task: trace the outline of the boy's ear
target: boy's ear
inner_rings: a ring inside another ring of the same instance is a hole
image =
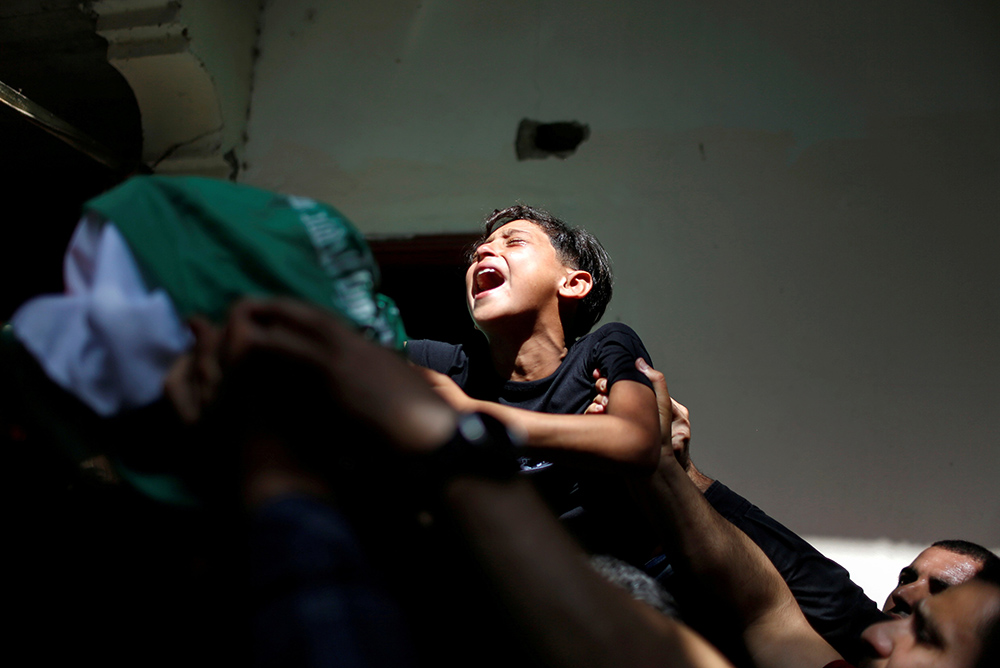
[[[559,290],[559,296],[568,299],[582,299],[590,292],[593,286],[593,278],[590,273],[582,270],[569,270],[566,275]]]

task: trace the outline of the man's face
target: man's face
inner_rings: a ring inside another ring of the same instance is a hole
[[[981,569],[981,563],[973,558],[939,547],[930,547],[925,550],[908,566],[901,570],[897,587],[891,592],[883,607],[883,611],[893,617],[898,618],[910,615],[917,604],[927,597],[941,592],[950,587],[970,580]]]
[[[538,314],[558,316],[559,288],[573,270],[563,265],[544,229],[535,223],[523,219],[507,223],[494,231],[486,241],[477,248],[466,274],[467,301],[470,312],[477,325],[482,329],[499,319]]]
[[[864,631],[862,637],[871,644],[879,657],[873,665],[878,668],[972,668],[976,663],[982,650],[985,630],[995,623],[1000,612],[1000,587],[975,580],[951,588],[939,595],[928,597],[916,605],[911,616],[873,625]]]

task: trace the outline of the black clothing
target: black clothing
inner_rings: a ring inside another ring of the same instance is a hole
[[[608,387],[621,380],[631,380],[653,388],[650,382],[634,365],[639,356],[651,363],[650,357],[634,330],[621,323],[609,323],[571,343],[559,368],[547,378],[525,382],[504,380],[496,374],[487,349],[473,350],[457,345],[425,340],[407,341],[406,354],[412,362],[448,375],[471,397],[537,412],[560,414],[581,414],[596,396],[592,372],[596,367],[608,381]],[[612,554],[632,563],[643,563],[654,542],[651,530],[638,528],[638,513],[619,478],[612,474],[581,469],[564,463],[556,465],[546,460],[525,456],[520,459],[522,473],[529,475],[539,491],[553,510],[590,551]]]
[[[889,619],[850,577],[849,573],[841,566],[823,555],[803,539],[766,514],[762,510],[716,480],[705,493],[705,497],[718,512],[742,531],[766,554],[787,583],[800,607],[814,629],[846,659],[855,665],[869,649],[866,642],[860,639],[861,632],[871,624]]]
[[[581,413],[594,396],[592,370],[598,365],[609,380],[629,379],[651,385],[633,365],[639,355],[650,361],[636,335],[625,325],[614,324],[603,327],[574,344],[557,372],[546,379],[525,383],[504,382],[495,375],[487,352],[467,354],[463,347],[429,341],[410,341],[406,349],[411,361],[449,375],[472,397],[549,413]],[[782,575],[810,623],[844,658],[856,664],[868,647],[859,635],[868,625],[888,619],[853,581],[843,567],[822,555],[811,545],[717,480],[704,495],[719,513],[750,537],[764,552]],[[614,504],[592,503],[585,493],[592,485],[575,486],[579,478],[587,479],[587,474],[568,467],[537,467],[528,459],[521,470],[532,474],[543,495],[591,550],[615,554],[628,553],[622,558],[640,564],[645,558],[636,559],[650,546],[650,531],[624,519],[636,517],[636,509]],[[586,498],[589,514],[595,504],[606,521],[629,525],[616,532],[603,527],[597,549],[587,540],[595,537],[572,518]],[[670,566],[664,566],[667,558],[663,555],[647,562],[646,569],[670,589]],[[593,363],[592,355],[598,351],[608,354],[608,367]],[[561,487],[551,480],[557,472],[566,474]],[[632,339],[640,352],[630,350]],[[587,340],[599,336],[599,341]]]
[[[506,381],[497,376],[486,351],[466,351],[464,346],[426,340],[411,340],[406,343],[406,354],[413,363],[447,374],[472,398],[487,400],[538,412],[562,414],[581,414],[595,397],[593,370],[599,368],[610,386],[620,380],[633,380],[652,388],[652,384],[635,368],[635,359],[641,356],[650,363],[650,357],[636,333],[623,323],[609,323],[571,343],[559,368],[547,378],[525,382]]]

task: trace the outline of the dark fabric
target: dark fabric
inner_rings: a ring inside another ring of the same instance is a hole
[[[635,367],[635,360],[641,356],[651,365],[651,358],[636,333],[623,323],[609,323],[573,342],[558,370],[546,378],[527,382],[514,382],[500,378],[494,371],[488,349],[467,349],[460,345],[424,340],[407,341],[406,354],[412,362],[448,375],[472,397],[532,411],[559,414],[582,414],[596,394],[592,372],[596,368],[608,379],[609,387],[618,381],[631,380],[652,388],[651,383]],[[612,554],[633,564],[643,564],[655,543],[619,477],[527,456],[521,458],[521,472],[528,475],[551,508],[590,551]]]
[[[557,371],[546,378],[528,382],[507,381],[498,377],[494,371],[489,356],[479,351],[467,351],[463,346],[427,340],[411,340],[406,343],[406,354],[413,363],[447,374],[472,397],[539,412],[565,414],[581,414],[595,397],[593,370],[598,367],[608,380],[609,387],[620,380],[633,380],[652,388],[651,383],[635,367],[635,359],[641,356],[651,364],[651,360],[638,335],[629,327],[621,323],[610,323],[579,339],[569,347],[567,354]]]
[[[849,573],[840,565],[824,556],[807,542],[720,482],[716,481],[705,492],[705,497],[720,514],[744,532],[766,554],[785,580],[811,625],[848,661],[856,664],[868,650],[867,644],[859,638],[861,633],[869,625],[889,619],[850,577]]]
[[[398,604],[385,594],[379,581],[369,566],[347,521],[331,506],[306,497],[290,497],[265,505],[253,516],[251,527],[250,573],[254,599],[252,653],[254,666],[347,668],[404,667],[416,664],[404,620]]]

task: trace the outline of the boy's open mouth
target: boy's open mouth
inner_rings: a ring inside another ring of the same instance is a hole
[[[483,293],[498,287],[504,283],[505,279],[500,272],[487,266],[476,271],[473,289],[473,296],[478,296]]]

